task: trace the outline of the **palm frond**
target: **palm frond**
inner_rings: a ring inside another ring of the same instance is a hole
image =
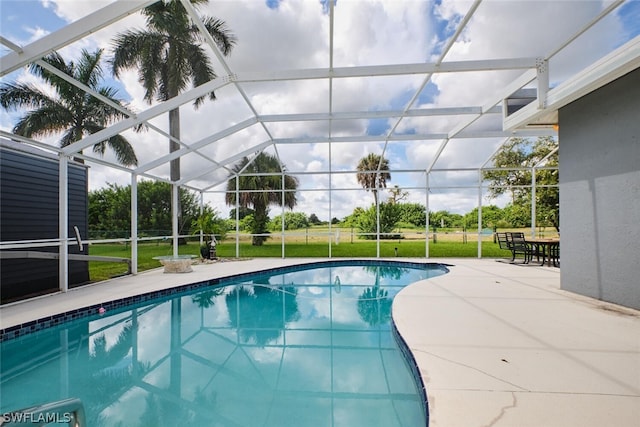
[[[116,156],[118,163],[124,166],[138,166],[138,160],[134,150],[127,140],[120,135],[116,135],[105,141],[102,141],[94,145],[93,150],[96,154],[102,155],[105,153],[107,145],[113,150]]]
[[[63,106],[54,102],[52,102],[44,106],[26,113],[23,117],[19,119],[12,131],[16,134],[24,136],[29,138],[37,136],[49,136],[57,134],[65,129],[73,123],[73,116],[70,111]]]
[[[226,23],[219,19],[207,16],[202,18],[205,27],[222,53],[222,54],[226,56],[230,54],[237,41],[236,37],[228,27]]]
[[[103,71],[100,65],[101,58],[103,51],[102,49],[98,49],[93,53],[89,53],[87,50],[83,49],[81,53],[81,58],[74,72],[74,77],[81,82],[93,89],[96,89],[103,78]]]
[[[189,68],[189,74],[192,76],[194,88],[206,83],[216,78],[216,74],[204,50],[199,45],[191,45],[187,52],[187,64]],[[194,99],[194,103],[195,107],[199,107],[204,102],[205,96]],[[211,100],[215,100],[215,94],[212,92],[208,95]]]
[[[68,85],[68,83],[57,75],[44,68],[39,63],[32,63],[29,67],[30,72],[55,88],[61,86]],[[43,61],[56,68],[69,76],[73,76],[73,62],[67,63],[58,52],[54,52],[43,58]]]
[[[50,96],[34,86],[14,83],[0,85],[0,104],[7,109],[32,108],[14,126],[13,133],[29,137],[54,135],[62,133],[59,146],[65,147],[83,138],[85,134],[95,133],[114,121],[122,119],[128,115],[118,109],[106,104],[55,74],[40,64],[35,63],[30,66],[30,71],[52,86],[56,93],[55,97]],[[54,52],[44,58],[45,62],[95,90],[115,103],[123,104],[116,96],[118,90],[106,86],[100,87],[103,75],[100,63],[103,51],[99,49],[93,52],[82,50],[80,59],[76,64],[72,61],[65,62],[61,55]],[[93,150],[103,155],[106,144],[114,150],[118,161],[127,166],[137,164],[137,159],[132,147],[123,136],[118,135],[95,146]]]
[[[55,100],[35,86],[30,84],[18,83],[8,83],[0,86],[0,105],[7,110],[17,110],[23,108],[38,108],[48,104],[56,103],[56,100]]]
[[[68,129],[64,134],[60,142],[60,147],[65,147],[70,145],[82,139],[83,133],[84,133],[82,128],[76,127],[75,126]]]
[[[110,62],[114,76],[119,77],[122,71],[131,68],[138,67],[138,72],[139,82],[143,85],[145,92],[144,99],[151,103],[154,100],[159,92],[158,82],[162,79],[161,72],[165,58],[165,48],[167,41],[167,36],[157,32],[147,32],[139,30],[130,30],[117,35],[114,39],[113,57]]]

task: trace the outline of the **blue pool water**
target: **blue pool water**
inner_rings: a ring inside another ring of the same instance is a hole
[[[1,343],[1,413],[74,396],[82,400],[89,426],[325,426],[364,427],[425,426],[427,422],[422,392],[392,332],[391,303],[396,293],[409,283],[446,273],[446,267],[434,265],[412,269],[400,263],[369,265],[336,265],[257,274],[173,296],[166,297],[60,325]]]

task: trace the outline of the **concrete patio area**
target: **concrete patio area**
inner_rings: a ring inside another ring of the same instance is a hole
[[[450,265],[450,274],[411,284],[396,296],[393,305],[393,317],[398,328],[414,355],[423,378],[429,401],[430,427],[529,426],[561,427],[581,426],[638,426],[640,418],[640,312],[560,290],[560,269],[530,265],[513,265],[491,259],[438,259],[425,260]],[[0,328],[6,328],[74,309],[143,293],[235,274],[323,260],[321,259],[258,259],[194,265],[192,273],[164,274],[161,268],[72,290],[65,294],[58,294],[4,306],[0,310]]]
[[[425,384],[429,403],[430,427],[528,426],[560,427],[611,426],[640,426],[640,312],[559,290],[559,269],[535,266],[512,265],[491,260],[449,260],[451,273],[411,285],[399,293],[394,300],[393,315],[398,328],[414,354]]]

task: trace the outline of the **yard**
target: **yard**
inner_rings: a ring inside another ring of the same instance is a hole
[[[351,229],[336,229],[329,235],[328,228],[314,228],[306,230],[297,230],[284,233],[284,257],[377,257],[377,241],[359,239]],[[458,230],[439,230],[434,240],[434,234],[429,232],[429,256],[433,258],[446,257],[477,257],[477,233],[464,233]],[[402,230],[402,239],[380,240],[380,257],[424,258],[425,254],[424,231]],[[252,246],[249,236],[241,234],[239,238],[239,257],[244,258],[269,257],[281,257],[283,248],[282,237],[278,234],[273,234],[270,239],[261,246]],[[138,271],[160,267],[160,263],[152,257],[172,254],[172,245],[170,240],[138,243]],[[91,281],[100,281],[126,273],[126,265],[121,263],[90,262],[90,273]],[[113,256],[131,258],[131,249],[129,244],[91,244],[89,251],[90,255]],[[482,234],[482,257],[491,258],[503,258],[510,257],[510,251],[501,250],[491,234]],[[217,256],[221,258],[236,258],[236,244],[234,235],[217,244]],[[179,254],[200,255],[200,246],[197,236],[185,245],[179,245]],[[555,233],[547,231],[542,234],[548,237]],[[331,254],[329,254],[329,236],[331,236]]]

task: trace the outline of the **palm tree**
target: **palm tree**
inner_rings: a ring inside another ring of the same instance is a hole
[[[196,26],[191,23],[187,12],[179,0],[159,1],[143,9],[142,13],[146,18],[147,30],[131,30],[118,34],[114,40],[114,56],[112,60],[113,73],[117,78],[122,70],[137,67],[140,81],[145,89],[144,99],[150,103],[154,100],[165,101],[178,95],[191,83],[195,87],[214,79],[216,75],[205,51],[200,45],[205,39]],[[235,42],[235,38],[229,31],[223,21],[205,16],[202,20],[207,30],[223,54],[228,56]],[[180,135],[180,121],[179,108],[169,111],[169,121],[170,135],[179,141]],[[180,180],[180,158],[171,161],[171,181]],[[170,152],[177,151],[181,146],[173,140],[170,143]],[[209,0],[190,0],[193,5],[207,4]],[[196,108],[204,102],[205,96],[197,98],[194,102]],[[211,100],[215,99],[215,95],[212,91],[208,96]]]
[[[239,196],[238,203],[241,208],[253,207],[254,215],[251,229],[253,246],[260,246],[268,237],[261,234],[267,233],[268,215],[268,206],[273,205],[282,205],[282,189],[283,179],[282,175],[258,175],[262,173],[282,173],[283,170],[277,158],[265,153],[260,153],[250,161],[246,156],[232,168],[233,177],[227,183],[226,203],[231,206],[236,206],[236,196]],[[284,204],[292,210],[297,202],[295,190],[298,186],[298,179],[289,175],[284,175],[284,186],[285,190],[284,197]],[[238,186],[240,193],[236,194],[236,179],[239,179]]]
[[[383,157],[373,153],[371,153],[359,160],[357,168],[357,182],[362,185],[365,190],[373,193],[375,205],[378,205],[378,188],[386,188],[386,181],[391,180],[391,176],[389,172],[389,161]]]
[[[30,72],[42,79],[54,89],[55,95],[51,95],[34,85],[25,83],[13,83],[3,84],[0,88],[0,105],[7,110],[16,110],[20,108],[32,108],[14,126],[13,133],[27,137],[49,136],[63,132],[59,146],[64,147],[82,139],[85,135],[96,133],[114,121],[127,117],[124,113],[108,105],[56,75],[36,62],[30,65]],[[100,85],[103,75],[100,63],[103,50],[99,49],[92,53],[82,49],[79,63],[67,62],[55,51],[42,60],[116,103],[123,105],[122,101],[116,98],[117,90],[111,87]],[[93,151],[103,156],[107,145],[114,151],[119,163],[126,166],[138,165],[134,150],[128,141],[119,134],[93,145]]]

